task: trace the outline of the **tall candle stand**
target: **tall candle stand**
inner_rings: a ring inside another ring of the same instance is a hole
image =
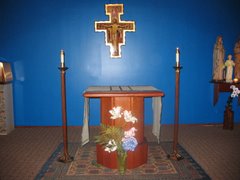
[[[172,68],[176,69],[175,70],[176,74],[176,82],[175,93],[175,108],[174,125],[173,146],[173,150],[172,154],[168,155],[168,159],[169,158],[180,161],[179,160],[183,159],[183,155],[182,157],[178,152],[177,146],[178,142],[178,136],[179,120],[179,92],[180,76],[180,71],[182,68],[183,67],[178,64]]]
[[[68,152],[68,140],[67,127],[67,123],[66,106],[66,90],[65,77],[66,71],[68,68],[64,66],[58,67],[59,71],[60,69],[61,77],[61,88],[62,106],[62,124],[63,138],[64,150],[63,155],[58,158],[58,161],[61,162],[66,163],[71,162],[73,161],[73,157],[70,156]]]

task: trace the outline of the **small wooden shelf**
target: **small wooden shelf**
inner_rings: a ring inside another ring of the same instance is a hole
[[[216,105],[217,101],[218,101],[219,93],[224,92],[230,92],[233,90],[229,88],[231,87],[229,86],[234,85],[240,89],[240,81],[236,82],[229,83],[224,81],[217,81],[211,80],[213,81],[209,81],[214,84],[214,92],[213,105]],[[240,105],[240,95],[238,98],[238,105]]]

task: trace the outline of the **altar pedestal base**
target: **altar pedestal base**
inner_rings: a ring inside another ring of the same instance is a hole
[[[134,151],[128,151],[127,154],[127,169],[132,169],[138,167],[143,164],[147,163],[148,151],[148,145],[145,139],[144,142],[138,145]],[[104,147],[103,149],[102,146],[97,144],[96,148],[97,152],[97,163],[109,168],[113,169],[117,169],[117,152],[111,152],[111,153],[104,151]]]

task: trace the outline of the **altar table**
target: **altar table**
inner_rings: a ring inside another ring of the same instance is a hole
[[[147,162],[148,147],[146,139],[144,137],[144,97],[152,97],[153,117],[153,126],[152,133],[157,137],[159,142],[160,129],[161,111],[162,107],[161,98],[165,94],[156,88],[151,86],[91,86],[86,89],[83,94],[85,98],[84,109],[84,121],[82,135],[82,145],[83,145],[89,142],[89,132],[88,128],[89,110],[89,98],[100,98],[101,118],[101,124],[112,125],[117,125],[118,121],[114,121],[114,124],[113,121],[110,121],[110,115],[109,111],[114,107],[120,106],[124,109],[132,112],[138,120],[134,125],[137,130],[135,138],[137,139],[138,145],[133,152],[128,152],[127,163],[127,168],[131,169],[139,166]],[[97,145],[97,163],[98,163],[110,168],[117,168],[116,157],[116,153],[109,153],[105,151],[100,145]]]

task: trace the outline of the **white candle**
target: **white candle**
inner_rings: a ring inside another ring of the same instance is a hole
[[[65,63],[64,65],[65,62],[64,61],[64,50],[61,50],[60,53],[60,57],[61,67],[64,67]]]
[[[179,48],[176,48],[176,65],[178,68],[180,64],[179,60],[180,54]]]
[[[4,63],[0,62],[0,81],[3,81],[4,77],[3,72],[3,64]]]

